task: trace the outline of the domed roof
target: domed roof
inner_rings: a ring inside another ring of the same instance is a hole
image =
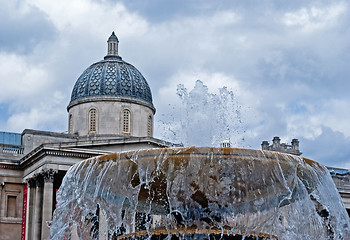
[[[118,50],[114,48],[115,49],[108,50],[108,55],[101,61],[93,64],[83,72],[76,82],[71,95],[71,100],[68,107],[84,100],[97,100],[102,98],[100,97],[108,98],[140,100],[144,102],[152,108],[153,108],[151,90],[146,80],[138,70],[132,65],[122,60],[122,58],[117,55]],[[110,37],[114,38],[114,34]],[[111,48],[113,47],[111,43]]]
[[[118,38],[117,37],[114,32],[114,30],[108,40],[109,41],[114,40],[119,42]]]

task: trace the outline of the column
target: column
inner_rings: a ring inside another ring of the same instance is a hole
[[[37,174],[35,175],[36,185],[36,191],[35,195],[36,195],[35,199],[34,210],[34,218],[33,236],[33,240],[39,240],[41,239],[41,235],[42,215],[42,210],[43,190],[43,178],[41,174]]]
[[[50,236],[50,232],[47,223],[52,220],[53,204],[53,189],[54,175],[58,172],[52,169],[50,169],[43,172],[44,183],[43,202],[42,220],[41,239],[46,239]]]
[[[33,231],[34,223],[33,225],[34,214],[34,210],[35,194],[36,188],[35,190],[36,184],[36,182],[34,178],[32,178],[28,180],[28,190],[29,192],[28,197],[29,195],[27,214],[26,231],[26,240],[32,240],[33,238]]]

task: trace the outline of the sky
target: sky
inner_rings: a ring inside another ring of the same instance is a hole
[[[283,142],[290,143],[293,138],[299,139],[303,156],[333,167],[350,168],[350,14],[350,1],[298,1],[249,0],[245,1],[224,0],[218,1],[200,0],[135,0],[131,1],[85,0],[62,0],[53,2],[44,0],[16,1],[0,0],[0,131],[21,132],[25,129],[33,129],[62,132],[67,131],[67,107],[74,84],[82,72],[93,63],[103,59],[107,50],[106,40],[114,30],[119,38],[119,53],[123,59],[138,68],[150,85],[156,110],[155,137],[165,138],[171,129],[163,126],[177,115],[184,103],[177,93],[180,86],[189,93],[200,87],[208,94],[218,94],[224,89],[234,94],[233,108],[227,107],[228,117],[237,118],[232,112],[239,111],[239,118],[232,121],[237,127],[236,131],[242,141],[236,142],[234,146],[260,149],[262,140],[271,141],[274,136],[279,136]]]

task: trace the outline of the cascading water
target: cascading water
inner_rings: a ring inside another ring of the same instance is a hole
[[[80,239],[97,239],[99,235],[105,234],[110,239],[221,239],[349,239],[349,219],[333,182],[326,168],[318,163],[298,156],[267,151],[227,148],[207,148],[186,147],[178,148],[140,150],[112,154],[89,159],[74,165],[67,173],[58,194],[58,202],[50,229],[51,239],[69,239],[72,233],[78,235]]]

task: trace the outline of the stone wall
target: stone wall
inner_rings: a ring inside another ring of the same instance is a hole
[[[77,134],[80,136],[89,135],[89,120],[88,113],[90,109],[96,109],[96,134],[108,134],[123,135],[122,128],[123,110],[128,109],[131,113],[131,119],[130,134],[124,134],[137,137],[147,137],[147,127],[148,117],[152,116],[153,119],[154,110],[146,106],[139,104],[127,102],[117,102],[113,101],[107,102],[100,101],[98,102],[89,102],[83,103],[73,106],[69,110],[69,115],[72,115],[72,134]]]

